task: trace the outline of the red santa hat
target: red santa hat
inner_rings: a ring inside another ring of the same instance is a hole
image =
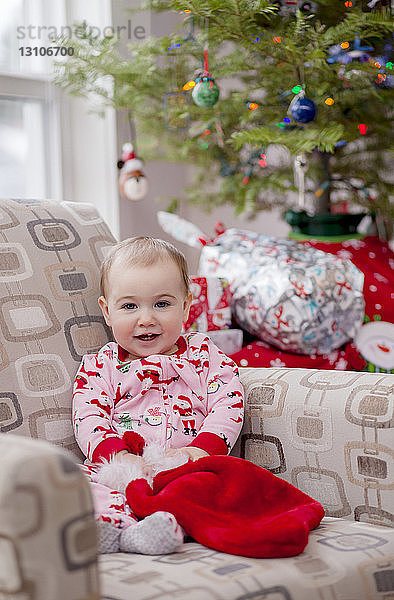
[[[137,158],[133,150],[133,145],[130,143],[125,143],[122,148],[122,163],[123,161],[122,171],[127,173],[135,171],[143,171],[143,164],[141,160]]]

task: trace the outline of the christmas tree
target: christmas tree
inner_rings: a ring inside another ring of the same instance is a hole
[[[393,147],[393,97],[392,52],[393,22],[390,7],[381,1],[364,2],[323,0],[316,2],[249,0],[149,0],[141,7],[156,12],[171,10],[183,15],[184,21],[170,36],[131,43],[127,60],[118,53],[116,37],[99,39],[92,36],[86,23],[83,36],[67,42],[74,47],[74,56],[57,66],[56,82],[75,95],[97,94],[106,104],[127,112],[134,126],[133,130],[139,153],[145,160],[158,159],[195,165],[197,169],[196,182],[184,191],[187,201],[209,208],[231,203],[237,214],[247,211],[250,215],[273,206],[290,207],[298,190],[298,209],[308,206],[316,213],[329,213],[339,201],[350,201],[383,220],[387,229],[391,227],[394,213],[390,198],[390,164]],[[176,210],[178,199],[172,199],[171,209]]]

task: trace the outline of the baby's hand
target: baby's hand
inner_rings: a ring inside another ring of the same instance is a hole
[[[176,449],[167,449],[165,453],[168,456],[172,456],[180,452],[186,454],[193,462],[205,456],[210,456],[207,452],[197,447],[187,446],[188,447],[183,447]]]
[[[144,477],[152,477],[152,467],[144,461],[144,459],[140,456],[135,455],[131,453],[126,450],[122,450],[116,454],[115,459],[121,461],[127,461],[131,462],[136,465],[138,465],[141,469]]]

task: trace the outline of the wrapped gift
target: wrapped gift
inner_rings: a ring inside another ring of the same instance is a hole
[[[362,323],[364,314],[363,275],[350,261],[315,249],[303,246],[292,240],[278,239],[248,231],[229,229],[220,235],[212,242],[203,247],[200,260],[199,273],[206,276],[213,275],[226,277],[229,281],[232,294],[231,304],[234,317],[242,328],[261,339],[285,351],[304,354],[325,354],[337,348],[354,337]]]
[[[242,349],[243,339],[243,331],[240,329],[222,329],[224,330],[209,331],[208,334],[211,339],[226,355],[230,355],[234,354],[238,352]]]
[[[198,332],[212,331],[230,328],[231,324],[230,291],[228,281],[224,278],[213,276],[207,277],[195,277],[191,278],[190,288],[193,298],[191,305],[188,319],[184,326],[184,331],[200,331]]]

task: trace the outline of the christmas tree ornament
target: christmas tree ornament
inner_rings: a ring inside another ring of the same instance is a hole
[[[356,347],[367,362],[366,368],[363,370],[374,372],[381,372],[394,373],[394,324],[383,321],[365,323],[360,329],[354,341]]]
[[[208,64],[208,52],[206,48],[204,51],[204,68],[202,72],[201,70],[195,80],[196,84],[194,88],[193,87],[192,97],[195,103],[199,106],[205,108],[214,106],[217,102],[219,98],[220,91],[209,71]]]
[[[122,197],[127,200],[138,201],[144,198],[148,191],[148,185],[147,180],[143,172],[143,164],[141,160],[137,158],[133,150],[133,145],[130,143],[125,143],[122,148],[122,159],[118,163],[118,168],[120,169],[119,182],[119,190]]]
[[[294,97],[289,107],[288,112],[293,118],[297,122],[303,123],[307,123],[311,121],[315,118],[317,113],[317,109],[315,104],[310,98],[305,97],[303,89],[301,92]]]

